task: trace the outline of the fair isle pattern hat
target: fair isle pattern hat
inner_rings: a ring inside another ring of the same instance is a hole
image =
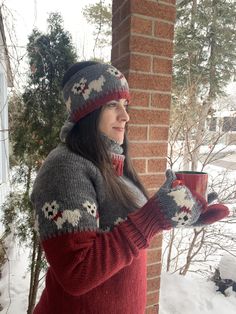
[[[73,75],[63,88],[63,95],[69,115],[69,121],[74,123],[108,102],[112,100],[125,99],[129,101],[130,97],[128,84],[123,74],[113,66],[108,64],[98,63],[84,68]]]

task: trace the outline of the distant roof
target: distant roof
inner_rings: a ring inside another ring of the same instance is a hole
[[[13,78],[10,64],[10,60],[7,46],[6,42],[6,38],[5,33],[3,19],[1,10],[1,6],[0,8],[0,31],[3,42],[4,49],[6,58],[7,69],[7,73],[8,85],[9,87],[13,87]]]

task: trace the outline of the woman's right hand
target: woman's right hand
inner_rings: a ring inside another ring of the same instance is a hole
[[[204,226],[215,222],[224,218],[229,215],[229,210],[225,205],[219,204],[208,205],[207,201],[197,193],[193,193],[184,185],[178,185],[173,188],[173,183],[176,179],[175,173],[171,170],[166,170],[166,181],[152,199],[152,201],[157,202],[160,207],[161,214],[163,215],[162,219],[168,224],[172,227],[189,227]],[[212,202],[216,195],[214,192],[214,197],[210,197]]]

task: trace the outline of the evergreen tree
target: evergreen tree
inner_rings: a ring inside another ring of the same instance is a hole
[[[199,157],[199,149],[205,134],[205,123],[208,116],[212,114],[212,105],[218,96],[223,95],[223,89],[231,78],[235,75],[236,65],[236,15],[235,2],[232,0],[186,0],[181,2],[177,8],[177,18],[175,34],[174,78],[173,91],[174,91],[173,108],[173,120],[179,119],[182,125],[181,131],[178,127],[174,126],[174,135],[178,131],[185,140],[185,167],[187,171],[191,159],[191,166],[192,170],[196,170]]]
[[[27,48],[30,69],[28,80],[22,95],[15,95],[10,102],[10,115],[11,141],[13,152],[15,169],[17,169],[15,177],[17,182],[21,184],[21,190],[10,194],[8,201],[4,204],[4,215],[3,220],[4,224],[8,230],[10,225],[14,225],[14,232],[20,241],[24,242],[32,248],[31,255],[31,277],[29,293],[29,300],[27,314],[31,314],[35,305],[40,273],[43,266],[42,259],[42,252],[37,235],[34,229],[34,212],[30,199],[30,191],[32,186],[32,182],[39,167],[48,154],[59,143],[59,135],[60,129],[66,118],[66,114],[65,105],[62,99],[61,90],[61,83],[63,75],[70,65],[76,61],[76,54],[72,42],[70,34],[64,30],[62,17],[57,13],[50,13],[48,21],[48,30],[46,34],[41,33],[39,30],[35,29],[29,37]]]
[[[63,29],[62,18],[58,13],[53,13],[49,15],[48,24],[48,34],[43,34],[37,30],[33,30],[29,38],[29,42],[27,46],[28,55],[31,72],[29,76],[28,83],[23,94],[24,111],[21,116],[27,130],[22,130],[23,134],[19,132],[14,132],[14,152],[20,157],[27,155],[36,155],[37,160],[40,156],[43,160],[51,149],[56,146],[59,140],[59,131],[66,117],[65,105],[61,96],[61,83],[63,75],[66,69],[75,61],[76,57],[75,50],[71,42],[71,38],[68,32]]]
[[[196,86],[195,96],[200,96],[205,99],[210,97],[213,98],[222,94],[226,84],[235,73],[236,65],[236,16],[235,1],[231,0],[191,0],[183,2],[177,8],[177,18],[175,36],[175,53],[174,62],[175,86],[179,89],[185,88],[194,85]]]
[[[169,140],[170,154],[169,158],[171,167],[184,157],[183,170],[198,170],[202,171],[209,161],[217,159],[216,146],[225,134],[215,132],[213,136],[208,133],[206,127],[206,121],[214,112],[214,105],[224,94],[224,89],[230,80],[235,77],[236,63],[236,13],[235,0],[182,0],[177,7],[177,17],[175,29],[175,40],[173,98],[171,112],[170,135]],[[234,249],[234,243],[229,240],[228,236],[229,232],[225,231],[227,227],[219,229],[214,224],[212,227],[189,230],[173,230],[165,235],[167,239],[166,262],[168,271],[176,271],[184,275],[189,271],[197,268],[196,263],[210,261],[218,251],[219,245],[225,239],[227,244],[220,248],[227,250]],[[208,178],[213,181],[212,187],[209,184],[209,193],[213,188],[219,193],[219,199],[226,203],[235,202],[235,182],[231,183],[223,171],[217,178]],[[199,154],[201,145],[210,144],[208,153],[204,157]],[[228,223],[235,223],[231,216]],[[201,157],[201,169],[197,169]]]

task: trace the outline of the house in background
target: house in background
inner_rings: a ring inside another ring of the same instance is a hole
[[[221,111],[215,112],[213,118],[211,118],[209,125],[209,129],[210,133],[218,133],[224,134],[221,139],[221,143],[227,145],[235,145],[236,143],[236,111],[234,110],[225,110]]]
[[[226,145],[236,145],[236,82],[231,82],[228,87],[228,96],[220,98],[215,105],[214,111],[211,117],[208,121],[208,129],[211,134],[222,134],[220,142]]]
[[[8,193],[9,189],[9,142],[8,119],[8,87],[13,87],[13,82],[8,51],[6,43],[6,38],[4,28],[2,13],[0,7],[0,205],[4,202],[5,198]]]

